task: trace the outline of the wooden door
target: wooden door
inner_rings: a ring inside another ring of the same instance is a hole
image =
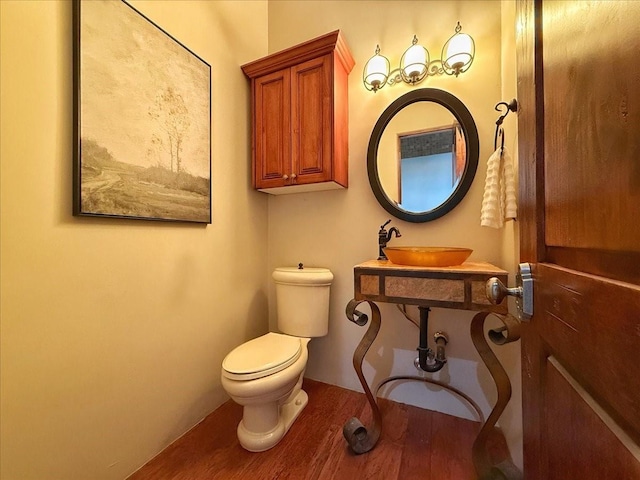
[[[291,81],[290,68],[281,70],[254,79],[254,103],[253,107],[254,117],[254,149],[253,176],[255,188],[264,188],[279,187],[289,184],[289,178],[291,174],[291,99],[290,95]]]
[[[292,67],[291,79],[292,101],[292,162],[295,175],[291,184],[306,184],[327,181],[332,178],[332,90],[331,55],[326,55]]]
[[[532,263],[534,275],[534,318],[525,326],[522,339],[525,478],[535,480],[640,479],[640,254],[640,29],[640,2],[518,0],[518,68],[521,261]]]

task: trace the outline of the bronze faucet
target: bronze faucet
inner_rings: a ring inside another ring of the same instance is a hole
[[[391,221],[391,218],[381,226],[378,233],[379,243],[379,255],[378,260],[388,260],[383,250],[387,245],[394,233],[396,237],[401,237],[401,232],[395,227],[391,227],[388,232],[385,228]]]

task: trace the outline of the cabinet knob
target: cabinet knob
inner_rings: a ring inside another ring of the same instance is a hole
[[[296,174],[294,173],[291,174],[291,179],[294,180],[295,180],[296,176]]]
[[[289,177],[287,174],[285,174],[282,176],[283,180],[284,180],[286,181]]]

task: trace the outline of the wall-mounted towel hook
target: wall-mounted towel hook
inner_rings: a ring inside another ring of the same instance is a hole
[[[505,148],[504,147],[504,132],[501,126],[503,122],[505,117],[511,112],[517,112],[518,106],[518,101],[514,98],[509,103],[505,102],[500,102],[495,105],[495,110],[501,112],[502,112],[501,107],[507,107],[503,114],[497,119],[496,124],[496,129],[494,137],[494,149],[497,149],[498,137],[501,136],[501,149]]]

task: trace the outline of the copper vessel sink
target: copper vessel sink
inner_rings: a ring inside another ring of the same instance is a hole
[[[461,265],[472,253],[472,249],[452,247],[425,247],[410,246],[406,247],[388,247],[383,249],[390,262],[400,265],[430,267],[445,267]]]

